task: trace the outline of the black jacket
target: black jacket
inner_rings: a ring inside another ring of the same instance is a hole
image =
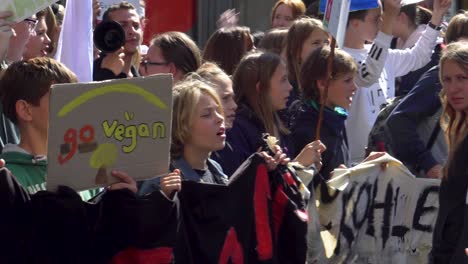
[[[123,73],[123,72],[118,75],[115,75],[111,70],[104,68],[101,67],[102,61],[105,56],[105,54],[101,54],[101,57],[100,57],[94,61],[93,66],[93,81],[101,81],[115,79],[119,79],[128,78],[127,74]],[[134,77],[138,77],[140,75],[139,74],[136,68],[132,65],[130,69]]]
[[[346,114],[335,111],[325,107],[320,139],[327,149],[322,155],[322,166],[320,174],[324,180],[329,180],[331,172],[341,164],[348,166],[349,157],[347,139],[345,127]],[[319,115],[319,105],[310,100],[303,103],[297,113],[295,113],[293,118],[289,143],[289,149],[292,157],[296,157],[307,144],[315,140],[317,123]],[[314,180],[315,184],[320,177],[316,177]]]
[[[468,246],[468,225],[464,224],[468,222],[468,207],[466,201],[468,186],[468,165],[467,161],[468,153],[468,136],[463,141],[457,148],[452,159],[448,164],[448,174],[442,180],[439,195],[439,209],[438,216],[433,235],[433,248],[431,253],[432,263],[436,264],[441,263],[468,263],[468,258],[465,254],[465,250]]]
[[[235,120],[231,129],[227,131],[227,136],[226,143],[230,145],[233,149],[227,149],[224,151],[217,151],[218,156],[217,160],[223,169],[226,175],[231,176],[240,165],[251,155],[256,152],[263,143],[262,134],[266,132],[262,123],[252,110],[246,104],[241,104],[237,111]],[[287,146],[287,136],[281,136],[280,141],[281,148]],[[287,153],[287,150],[282,151]]]
[[[387,126],[396,158],[400,160],[408,166],[416,169],[416,171],[422,170],[426,173],[434,166],[438,164],[444,164],[447,156],[447,148],[443,134],[443,132],[435,130],[435,126],[439,126],[439,116],[435,116],[440,110],[442,106],[440,101],[439,94],[442,88],[439,79],[439,67],[437,66],[432,68],[424,74],[415,86],[410,92],[396,107],[387,120]],[[434,144],[428,149],[428,141],[434,132],[438,133]]]

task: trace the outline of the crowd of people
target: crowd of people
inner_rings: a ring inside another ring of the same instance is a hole
[[[111,172],[120,181],[105,188],[79,192],[81,200],[72,189],[64,187],[53,193],[46,190],[48,113],[50,89],[53,84],[78,82],[77,77],[63,64],[53,59],[58,43],[64,11],[63,5],[55,4],[19,22],[7,22],[10,12],[0,12],[0,104],[1,108],[0,133],[1,154],[0,203],[7,215],[2,216],[0,239],[9,245],[0,251],[5,263],[19,263],[37,260],[41,263],[61,263],[73,247],[47,242],[47,234],[42,229],[45,221],[31,222],[47,213],[56,216],[48,202],[78,205],[91,223],[104,211],[123,219],[134,219],[127,214],[157,209],[157,214],[173,216],[184,181],[223,185],[228,185],[231,177],[253,154],[258,153],[270,173],[289,163],[297,163],[315,173],[314,179],[307,187],[312,191],[332,178],[334,169],[351,167],[381,157],[387,152],[404,163],[418,177],[441,179],[439,199],[440,203],[430,259],[431,263],[465,263],[468,234],[465,220],[468,194],[468,170],[466,161],[468,146],[468,11],[461,11],[448,21],[443,20],[452,4],[452,0],[434,0],[432,8],[425,8],[418,4],[401,5],[401,0],[379,0],[377,8],[349,12],[343,47],[330,47],[332,37],[318,18],[306,15],[306,7],[301,0],[279,0],[272,8],[271,29],[264,33],[254,35],[249,27],[237,25],[239,19],[220,20],[217,29],[202,48],[186,33],[176,31],[160,33],[152,38],[147,48],[142,48],[144,22],[133,5],[123,2],[104,10],[102,21],[118,21],[125,33],[125,43],[119,50],[108,53],[96,51],[92,76],[94,81],[129,78],[164,73],[173,74],[173,101],[170,164],[167,175],[138,183],[124,171]],[[126,244],[120,240],[162,233],[166,224],[171,231],[172,225],[160,219],[162,228],[155,231],[129,228],[118,239],[110,227],[96,236],[93,243],[117,243],[115,247],[106,247],[97,258],[94,253],[84,253],[68,263],[96,262],[107,263]],[[264,132],[278,140],[271,151],[263,150]],[[72,234],[82,238],[89,231],[75,230]],[[392,107],[385,118],[381,118],[381,109]],[[117,227],[106,220],[95,224]],[[99,4],[94,4],[94,14],[99,13]],[[76,245],[85,240],[74,240],[71,245]],[[148,206],[148,199],[158,205]],[[45,230],[53,230],[50,222]]]

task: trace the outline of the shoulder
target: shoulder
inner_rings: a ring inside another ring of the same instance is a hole
[[[212,171],[215,177],[220,178],[222,182],[227,183],[228,177],[224,174],[223,169],[219,163],[212,159],[208,159],[208,165],[211,166]]]

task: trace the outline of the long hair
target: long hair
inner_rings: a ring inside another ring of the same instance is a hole
[[[233,88],[237,105],[244,104],[251,108],[256,116],[262,124],[266,132],[279,138],[278,133],[288,134],[289,132],[279,119],[273,108],[269,92],[271,88],[271,79],[279,64],[283,63],[279,55],[272,53],[255,52],[247,55],[240,62],[233,76]]]
[[[453,17],[452,18],[449,23],[447,29],[445,33],[445,42],[448,43],[454,42],[463,37],[467,38],[468,36],[468,11],[461,12],[463,13],[458,14]]]
[[[272,23],[276,14],[276,11],[279,6],[283,4],[291,8],[292,10],[293,19],[296,19],[301,16],[305,14],[306,9],[305,5],[302,0],[280,0],[275,3],[275,4],[272,9],[271,16],[271,20],[270,22]]]
[[[221,28],[219,29],[211,35],[206,44],[204,49],[203,56],[203,60],[213,62],[219,65],[228,75],[232,75],[237,65],[246,52],[250,51],[253,47],[253,41],[251,37],[250,30],[248,27],[244,27],[236,26],[237,27]]]
[[[456,111],[450,104],[447,99],[445,87],[441,92],[441,98],[443,110],[441,117],[440,122],[445,134],[449,149],[449,161],[448,166],[445,167],[445,173],[450,165],[451,157],[455,151],[456,147],[468,134],[468,128],[467,111]],[[468,75],[468,42],[464,41],[450,43],[444,51],[439,63],[440,68],[439,75],[442,86],[444,86],[444,82],[443,78],[444,74],[444,64],[448,61],[454,62]]]
[[[277,54],[281,56],[283,51],[286,44],[286,38],[288,33],[288,29],[282,28],[275,28],[270,30],[264,35],[264,36],[262,40],[261,40],[258,48],[262,49],[264,51],[272,52]]]
[[[302,50],[304,43],[311,34],[316,30],[320,30],[326,32],[321,21],[313,18],[303,17],[293,22],[293,23],[289,29],[286,39],[286,55],[288,70],[288,77],[290,81],[295,82],[300,86],[299,79],[300,72],[301,66],[304,62],[301,61],[301,56]]]

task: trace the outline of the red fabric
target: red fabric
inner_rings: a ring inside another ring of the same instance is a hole
[[[243,264],[243,258],[244,260],[242,248],[238,240],[236,230],[232,227],[231,227],[228,232],[220,257],[218,264],[225,264],[229,263],[236,264]],[[228,261],[231,260],[230,262]]]
[[[112,259],[111,264],[167,264],[172,263],[173,256],[173,252],[172,248],[164,247],[159,248],[143,250],[141,249],[132,248],[122,251],[118,254]]]
[[[144,43],[147,45],[154,35],[164,32],[171,31],[176,31],[187,32],[191,30],[196,19],[197,0],[160,1],[155,1],[146,1],[145,14],[147,21],[144,30]]]
[[[270,191],[270,187],[268,175],[266,166],[262,164],[257,169],[257,175],[255,183],[254,204],[255,216],[255,220],[257,240],[258,245],[257,250],[258,256],[261,261],[272,259],[273,253],[272,236],[269,223],[268,199],[271,199]]]
[[[274,229],[275,237],[279,237],[278,236],[279,229],[281,225],[282,224],[286,206],[289,200],[289,199],[283,191],[283,187],[280,185],[278,189],[275,194],[275,196],[273,202],[273,215]]]
[[[296,182],[295,181],[290,173],[291,172],[287,172],[283,174],[283,176],[286,182],[289,186],[297,186]]]

